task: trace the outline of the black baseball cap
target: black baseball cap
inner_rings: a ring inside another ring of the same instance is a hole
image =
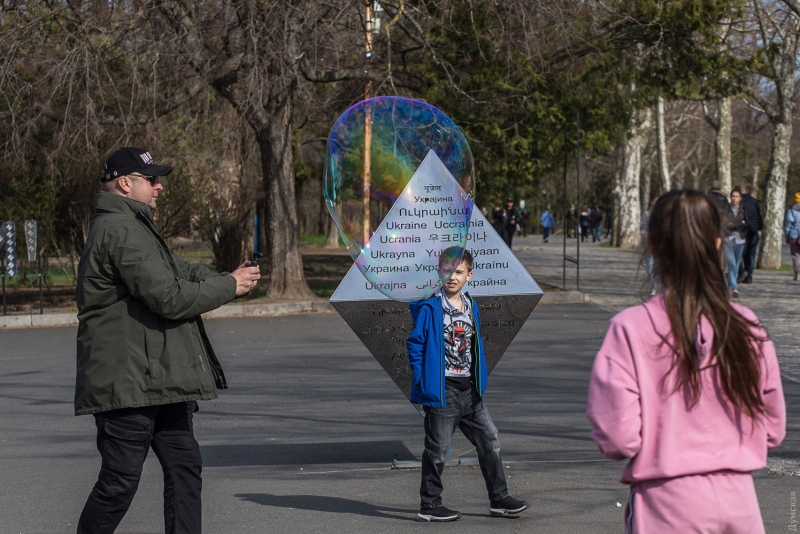
[[[140,148],[132,147],[123,147],[114,152],[108,159],[104,166],[101,177],[101,181],[107,181],[112,180],[118,177],[137,172],[143,175],[154,176],[164,176],[172,173],[172,167],[156,165],[149,151]]]

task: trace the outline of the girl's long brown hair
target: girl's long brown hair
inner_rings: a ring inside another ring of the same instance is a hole
[[[663,290],[667,313],[672,327],[673,343],[675,358],[669,372],[678,369],[676,390],[690,387],[692,406],[697,404],[701,393],[700,364],[696,348],[697,335],[701,316],[705,316],[713,327],[714,337],[712,364],[716,363],[722,391],[733,405],[752,420],[766,411],[760,391],[760,372],[758,346],[763,340],[752,329],[760,326],[739,314],[730,303],[719,251],[722,236],[723,218],[714,203],[702,192],[689,189],[671,191],[661,196],[653,208],[648,225],[648,237],[649,249],[654,260],[654,276]]]

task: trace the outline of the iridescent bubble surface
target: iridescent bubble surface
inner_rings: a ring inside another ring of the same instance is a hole
[[[452,247],[465,248],[474,192],[474,162],[467,140],[454,122],[438,109],[421,101],[398,97],[377,97],[356,104],[341,115],[334,125],[328,139],[324,181],[324,192],[327,205],[348,250],[359,269],[373,287],[393,299],[406,301],[427,297],[443,284],[438,273],[438,258],[442,250]]]

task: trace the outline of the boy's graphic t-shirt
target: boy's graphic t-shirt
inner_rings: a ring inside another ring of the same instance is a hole
[[[471,388],[472,352],[471,348],[474,329],[469,299],[462,293],[461,297],[464,310],[463,312],[451,304],[444,292],[441,292],[444,314],[445,373],[446,382],[459,389],[464,390]]]

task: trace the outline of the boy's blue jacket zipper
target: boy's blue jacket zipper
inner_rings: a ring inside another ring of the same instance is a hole
[[[445,380],[444,321],[444,313],[440,296],[435,296],[409,303],[414,326],[406,342],[410,367],[412,371],[412,382],[409,401],[435,408],[442,408],[446,406],[445,393]],[[471,371],[475,379],[475,387],[480,396],[485,391],[488,375],[481,332],[479,307],[468,293],[466,295],[470,300],[475,332],[474,342],[472,346],[475,363]]]

